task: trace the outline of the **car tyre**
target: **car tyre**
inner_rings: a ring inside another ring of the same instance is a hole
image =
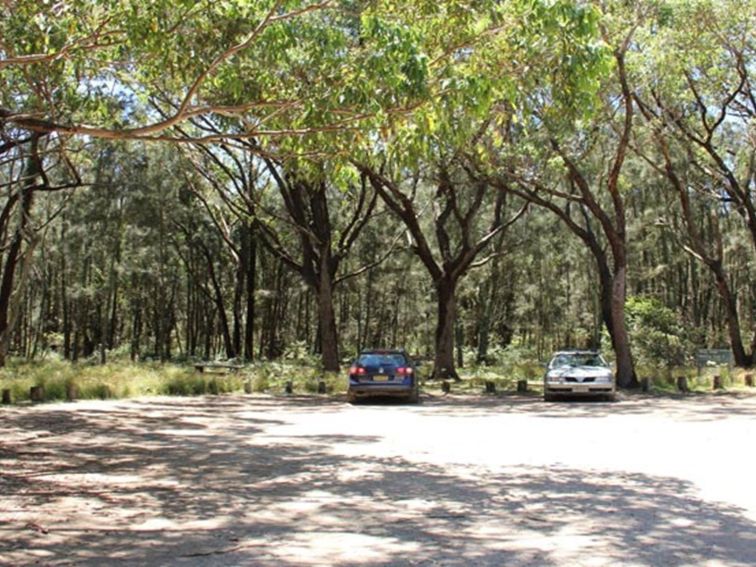
[[[544,395],[544,401],[547,402],[554,402],[558,399],[556,394],[546,393]]]
[[[348,403],[353,405],[357,403],[357,398],[356,394],[348,390],[346,398]]]

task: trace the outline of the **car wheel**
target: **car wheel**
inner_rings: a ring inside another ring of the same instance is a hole
[[[556,394],[546,393],[544,395],[544,401],[547,402],[552,402],[557,401],[557,397]]]
[[[353,392],[349,391],[347,393],[347,402],[350,404],[356,404],[357,400],[357,396]]]

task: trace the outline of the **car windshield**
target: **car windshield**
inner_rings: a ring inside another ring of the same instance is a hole
[[[596,367],[606,367],[608,366],[604,359],[599,354],[591,353],[563,353],[554,357],[550,365],[550,368],[585,366]]]
[[[405,357],[401,354],[396,353],[392,354],[384,354],[373,353],[361,355],[358,360],[358,364],[366,368],[385,367],[400,367],[406,365]]]

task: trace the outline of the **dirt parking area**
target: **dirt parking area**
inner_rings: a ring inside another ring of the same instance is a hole
[[[351,406],[333,399],[258,397],[159,398],[0,408],[0,565],[451,565],[697,565],[756,566],[756,396],[717,395],[674,398],[635,397],[616,403],[547,403],[528,397],[426,397],[418,407],[393,403]]]

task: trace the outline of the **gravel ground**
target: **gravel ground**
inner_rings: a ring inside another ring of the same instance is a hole
[[[0,408],[0,565],[253,565],[270,566],[349,565],[639,565],[756,565],[756,451],[756,396],[725,395],[672,398],[632,397],[616,403],[545,403],[532,397],[425,397],[419,406],[384,403],[350,406],[334,399],[258,397],[160,398]]]

